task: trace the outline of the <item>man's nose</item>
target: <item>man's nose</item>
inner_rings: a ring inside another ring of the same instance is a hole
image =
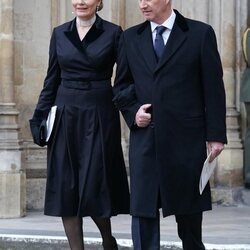
[[[141,0],[139,3],[139,6],[141,9],[145,9],[147,6],[147,2],[145,0]]]
[[[78,4],[86,4],[86,0],[76,0],[74,1]]]

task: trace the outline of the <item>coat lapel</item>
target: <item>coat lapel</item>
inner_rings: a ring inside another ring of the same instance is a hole
[[[84,39],[83,40],[83,45],[85,48],[87,47],[93,42],[98,39],[98,38],[104,31],[103,24],[103,20],[97,15],[96,14],[96,19],[95,23],[94,23],[89,31],[86,35]]]
[[[147,21],[140,26],[140,27],[137,32],[138,36],[138,42],[137,46],[146,64],[151,71],[154,72],[157,62],[153,46],[152,39],[152,35],[150,25],[151,24]]]
[[[172,30],[162,56],[158,63],[156,69],[155,67],[155,72],[156,72],[162,68],[171,58],[178,50],[182,45],[187,38],[187,36],[185,32],[186,31],[188,30],[188,26],[187,25],[184,17],[175,10],[176,14],[176,18],[175,23]]]
[[[73,20],[69,23],[68,30],[64,31],[64,32],[66,36],[70,41],[73,45],[75,47],[80,51],[82,52],[82,44],[78,35],[76,27],[76,19]]]
[[[66,36],[74,46],[75,47],[81,52],[83,53],[85,48],[86,48],[101,35],[104,31],[103,26],[103,22],[101,18],[97,15],[95,23],[92,26],[84,38],[82,42],[80,39],[77,31],[76,24],[76,18],[69,23],[68,30],[67,30],[64,32]]]

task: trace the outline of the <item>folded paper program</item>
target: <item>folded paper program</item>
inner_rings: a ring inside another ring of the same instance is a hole
[[[211,162],[209,162],[210,156],[211,156],[211,152],[210,152],[205,161],[203,165],[203,166],[200,178],[199,187],[200,194],[202,194],[202,193],[210,178],[217,164],[217,158],[216,158]]]
[[[56,114],[57,106],[53,106],[52,108],[51,106],[51,109],[48,115],[48,117],[46,123],[47,131],[46,142],[48,142],[52,132],[55,120]]]

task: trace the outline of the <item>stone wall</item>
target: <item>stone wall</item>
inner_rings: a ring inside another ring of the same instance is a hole
[[[0,0],[0,46],[1,50],[0,57],[0,118],[0,217],[15,217],[24,215],[25,209],[42,209],[43,205],[46,171],[46,149],[35,146],[31,139],[28,122],[35,107],[37,99],[42,87],[47,68],[49,40],[53,27],[73,18],[71,0]],[[176,0],[172,3],[183,15],[210,23],[215,30],[224,70],[224,76],[227,98],[227,108],[228,144],[218,161],[218,166],[212,179],[214,201],[226,204],[234,204],[241,201],[246,192],[243,187],[242,173],[243,163],[242,130],[244,134],[245,118],[244,111],[239,101],[240,76],[245,66],[242,55],[241,46],[241,35],[247,24],[247,5],[250,0]],[[126,28],[144,20],[139,10],[137,0],[104,0],[104,9],[100,12],[101,16]],[[124,122],[122,122],[122,140],[125,156],[127,156],[128,140],[128,130]]]
[[[21,143],[19,135],[18,117],[19,113],[16,108],[14,92],[14,63],[13,65],[14,57],[14,51],[13,12],[13,1],[9,0],[0,1],[0,47],[1,51],[0,56],[0,218],[5,218],[23,216],[25,211],[25,176],[24,167],[21,162]]]

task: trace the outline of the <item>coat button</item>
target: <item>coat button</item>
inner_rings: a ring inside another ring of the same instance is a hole
[[[151,122],[149,126],[151,127],[149,128],[153,128],[151,129],[155,128],[155,126],[154,122]]]

